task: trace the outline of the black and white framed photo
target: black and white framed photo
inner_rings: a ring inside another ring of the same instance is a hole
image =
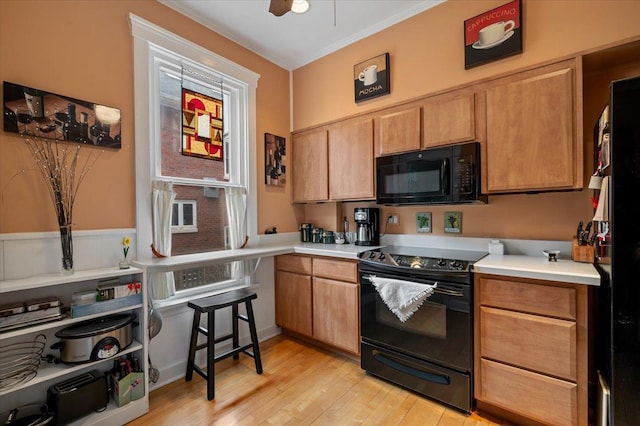
[[[286,138],[269,133],[265,133],[265,184],[275,186],[284,186],[286,182]]]
[[[355,98],[356,103],[391,93],[390,92],[390,80],[389,53],[385,53],[357,64],[354,67],[354,76]]]
[[[465,59],[465,69],[476,67],[496,60],[505,58],[522,52],[522,0],[514,0],[510,2],[464,21]]]

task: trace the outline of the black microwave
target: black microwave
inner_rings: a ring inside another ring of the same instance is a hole
[[[480,182],[480,143],[472,142],[380,157],[376,158],[376,178],[377,190],[376,203],[384,205],[449,204],[472,203],[487,203],[487,197],[481,194]]]

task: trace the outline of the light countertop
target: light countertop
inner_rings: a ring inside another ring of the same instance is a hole
[[[166,272],[185,267],[197,267],[209,264],[253,259],[291,253],[305,254],[319,256],[326,256],[357,260],[360,252],[376,248],[381,246],[359,246],[352,244],[342,244],[294,243],[296,242],[240,249],[219,251],[199,253],[136,261],[134,264],[141,267],[145,267],[156,272]]]
[[[358,260],[358,254],[364,251],[375,249],[383,246],[363,246],[352,244],[329,244],[307,243],[298,243],[293,245],[293,252],[300,254],[308,254],[310,255],[335,257]]]
[[[183,267],[196,267],[208,264],[273,256],[292,253],[332,257],[357,260],[360,252],[377,248],[382,246],[360,246],[352,244],[327,244],[292,242],[250,248],[184,255],[160,259],[154,259],[136,262],[138,265],[159,272],[169,271]],[[549,262],[546,257],[540,256],[518,255],[489,255],[474,264],[475,272],[517,277],[547,280],[598,286],[600,285],[600,277],[596,269],[592,264],[575,262],[565,259],[560,259],[556,262]]]
[[[478,273],[483,273],[517,277],[547,280],[598,286],[600,285],[600,276],[595,267],[589,263],[583,263],[565,259],[560,259],[556,262],[549,262],[546,257],[540,256],[508,255],[489,255],[474,264],[474,271]]]

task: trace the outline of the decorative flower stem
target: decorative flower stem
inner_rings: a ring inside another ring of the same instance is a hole
[[[102,151],[90,150],[85,159],[80,161],[80,154],[82,145],[78,144],[29,136],[25,136],[25,141],[48,190],[55,210],[60,231],[62,254],[63,273],[73,273],[73,249],[71,228],[73,223],[72,217],[73,207],[80,185],[88,172],[99,157]],[[79,175],[77,172],[78,163],[80,163]]]

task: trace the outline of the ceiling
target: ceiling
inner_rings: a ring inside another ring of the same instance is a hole
[[[446,0],[309,0],[311,6],[308,12],[301,14],[287,13],[283,16],[277,17],[268,12],[270,0],[157,0],[161,3],[169,7],[288,70],[293,70],[439,4]]]

